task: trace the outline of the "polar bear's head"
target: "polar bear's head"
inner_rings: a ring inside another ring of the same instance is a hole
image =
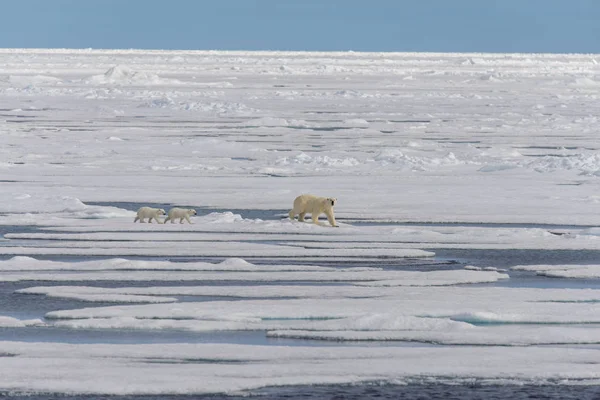
[[[327,202],[333,207],[337,201],[337,198],[327,198]]]
[[[189,209],[188,212],[189,215],[197,215],[197,213],[195,209]]]
[[[158,214],[161,215],[166,215],[166,213],[164,209],[158,209]]]

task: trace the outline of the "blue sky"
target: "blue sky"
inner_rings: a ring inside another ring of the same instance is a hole
[[[311,0],[3,0],[0,18],[0,47],[69,48],[210,49],[243,50],[316,50],[481,52],[507,52],[600,53],[600,0]]]

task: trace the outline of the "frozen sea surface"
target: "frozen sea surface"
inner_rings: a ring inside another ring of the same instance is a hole
[[[596,398],[600,379],[600,245],[598,116],[600,112],[598,56],[592,55],[233,52],[0,49],[0,393],[10,396],[93,398],[377,398]],[[337,228],[288,220],[287,214],[295,197],[303,192],[336,198]],[[132,223],[140,206],[196,208],[191,224]]]

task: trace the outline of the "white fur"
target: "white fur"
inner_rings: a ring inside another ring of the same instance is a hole
[[[333,207],[338,200],[335,198],[330,198],[320,197],[309,194],[304,194],[297,197],[294,201],[293,208],[289,213],[289,218],[294,221],[295,215],[299,216],[298,220],[304,223],[304,218],[307,213],[311,214],[313,223],[318,224],[318,218],[320,214],[325,213],[331,226],[337,227],[333,211]]]
[[[184,218],[188,223],[192,224],[189,217],[197,214],[195,210],[195,209],[194,209],[173,208],[169,210],[168,215],[164,222],[165,223],[170,220],[173,224],[175,219],[179,218],[180,219],[180,223],[183,223]]]
[[[152,223],[153,217],[159,224],[163,222],[161,222],[158,217],[165,214],[165,209],[160,209],[148,207],[142,207],[137,211],[137,215],[134,221],[135,224],[139,219],[140,223],[145,223],[144,219],[148,217],[148,223]]]

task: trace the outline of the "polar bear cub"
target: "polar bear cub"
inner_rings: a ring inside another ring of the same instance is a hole
[[[170,220],[173,224],[175,219],[179,218],[180,219],[180,223],[183,223],[184,218],[188,223],[192,224],[189,217],[193,215],[197,215],[197,213],[195,209],[194,209],[173,208],[169,210],[168,215],[164,222],[165,223]]]
[[[325,213],[331,226],[338,227],[335,220],[333,209],[338,199],[334,198],[330,198],[320,197],[309,194],[304,194],[297,197],[294,201],[293,208],[289,213],[289,217],[292,221],[297,214],[299,222],[304,222],[305,214],[310,213],[312,218],[313,223],[318,224],[318,219],[320,214]]]
[[[136,218],[133,220],[135,224],[139,219],[140,223],[145,223],[144,219],[148,217],[148,223],[152,223],[152,219],[155,219],[159,224],[163,222],[161,222],[158,217],[166,214],[164,209],[161,209],[149,207],[142,207],[138,209]]]

